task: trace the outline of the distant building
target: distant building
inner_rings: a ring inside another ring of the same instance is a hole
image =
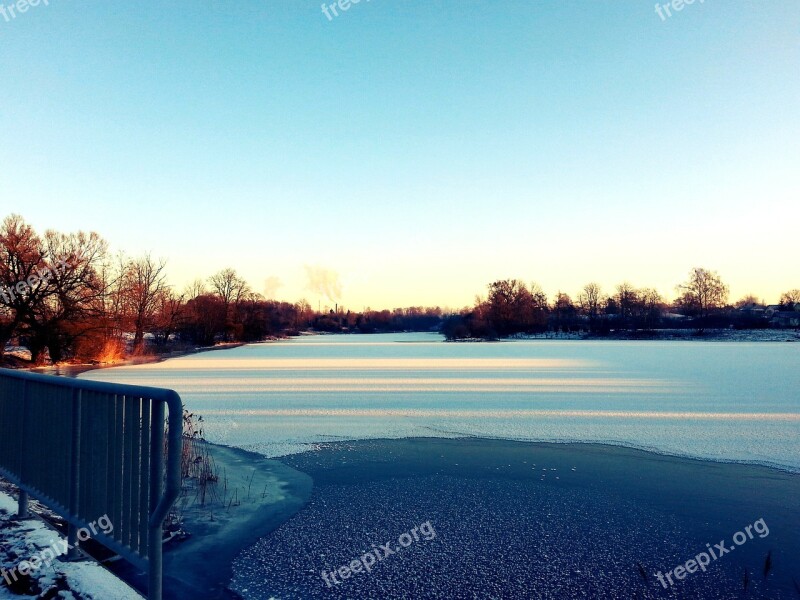
[[[679,313],[673,312],[667,312],[662,316],[666,319],[672,320],[674,321],[683,320],[687,319],[687,316]]]
[[[764,316],[767,308],[763,305],[755,303],[747,303],[738,308],[738,311],[742,314],[749,316],[758,317]]]
[[[800,328],[800,311],[794,310],[790,311],[776,311],[771,314],[770,319],[770,326],[778,328]]]

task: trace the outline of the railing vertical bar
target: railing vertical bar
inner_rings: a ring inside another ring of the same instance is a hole
[[[90,409],[92,392],[82,392],[82,403],[87,407],[87,411],[81,410],[81,426],[82,436],[79,453],[80,477],[79,482],[80,496],[76,516],[80,518],[88,517],[92,520],[91,501],[91,485],[90,480],[93,469],[91,449],[92,445],[92,437],[91,418]]]
[[[93,437],[93,448],[95,475],[108,472],[108,447],[110,440],[109,430],[107,424],[107,414],[111,406],[112,395],[106,393],[100,394],[96,392],[93,410],[93,426],[95,433]],[[105,478],[95,476],[92,480],[93,486],[93,519],[105,515],[108,509],[107,490],[107,482]]]
[[[95,413],[105,396],[92,392],[92,402],[85,405],[84,413],[91,411],[89,422],[91,433],[87,438],[90,443],[90,459],[91,469],[88,473],[88,487],[91,491],[88,496],[84,517],[93,520],[102,515],[101,492],[101,482],[96,475],[101,472],[100,465],[102,454],[98,451],[103,440],[100,418],[102,414]]]
[[[135,410],[138,405],[137,398],[126,395],[126,401],[124,423],[124,462],[123,471],[124,475],[123,484],[123,508],[121,521],[123,530],[123,536],[122,543],[131,548],[134,530],[132,516],[136,513],[133,505],[134,487],[135,483],[133,479],[138,473],[138,468],[134,469],[134,448],[135,440],[138,435]]]
[[[84,500],[82,517],[94,520],[103,515],[105,496],[105,482],[97,475],[106,471],[103,462],[105,456],[106,436],[104,432],[106,399],[108,395],[95,392],[85,393],[84,404],[84,420],[89,433],[85,437],[84,446],[89,468],[84,468]]]
[[[47,438],[48,428],[40,416],[32,422],[32,428],[28,437],[31,450],[38,472],[38,465],[46,464],[50,462],[49,451],[49,439]],[[31,391],[35,399],[34,410],[34,414],[41,415],[47,415],[47,407],[51,404],[58,391],[49,386],[42,385],[38,385]],[[51,481],[46,476],[46,471],[45,476],[41,478],[41,487],[45,493],[52,493]]]
[[[165,408],[163,402],[155,402],[153,408],[153,425],[151,429],[151,440],[150,445],[151,463],[150,486],[150,513],[154,514],[162,498],[163,484],[164,442],[164,428]],[[162,552],[163,520],[159,519],[156,523],[150,522],[148,557],[149,567],[149,573],[148,596],[149,600],[162,600],[162,579],[163,575]],[[175,422],[170,422],[171,429],[176,426]],[[171,419],[175,419],[176,415],[170,414]],[[182,422],[177,426],[182,427]]]
[[[143,453],[142,443],[143,409],[144,402],[143,398],[137,398],[135,406],[136,424],[134,431],[134,472],[131,474],[134,479],[135,485],[132,491],[132,511],[131,515],[132,527],[132,542],[131,547],[139,554],[141,549],[140,522],[141,472],[142,455]]]
[[[81,437],[81,399],[82,389],[72,389],[72,436],[70,454],[71,459],[70,470],[70,477],[71,485],[69,497],[69,504],[70,516],[74,519],[78,518],[80,495],[80,466],[79,462]],[[78,557],[77,540],[77,528],[71,521],[68,526],[68,542],[69,546],[68,557],[73,560]]]
[[[34,427],[36,432],[34,442],[38,450],[38,454],[36,462],[39,467],[40,477],[40,484],[44,492],[53,496],[56,482],[53,472],[53,460],[50,455],[49,449],[51,446],[51,442],[48,438],[43,445],[43,437],[47,432],[46,424],[39,420]],[[35,394],[42,400],[40,404],[37,408],[37,413],[42,414],[42,409],[55,403],[59,390],[50,386],[40,386],[40,390]],[[46,458],[40,453],[46,450],[48,455]]]
[[[130,540],[130,535],[126,526],[127,522],[127,517],[130,510],[130,503],[129,498],[131,489],[129,460],[130,454],[128,446],[128,439],[130,424],[128,417],[129,413],[129,405],[132,400],[127,394],[124,398],[124,409],[122,415],[123,428],[122,443],[122,485],[121,508],[120,517],[118,522],[118,526],[120,530],[122,544],[128,547]]]
[[[126,399],[124,395],[119,394],[114,397],[116,398],[114,413],[113,457],[112,468],[114,475],[114,484],[112,510],[112,518],[115,525],[114,536],[120,543],[124,543],[122,537],[122,510],[124,494],[123,490],[124,484],[123,468],[124,464],[124,449],[123,426],[125,405]]]
[[[20,444],[18,448],[19,456],[19,478],[21,483],[27,483],[27,477],[28,471],[27,467],[28,445],[27,439],[31,424],[31,409],[30,396],[28,392],[29,383],[24,380],[22,393],[23,401],[22,412],[23,414],[20,440]]]
[[[92,410],[96,413],[94,421],[97,432],[95,449],[97,474],[102,476],[95,477],[96,516],[103,516],[109,513],[108,478],[101,475],[109,473],[111,437],[114,424],[109,422],[109,414],[113,408],[113,394],[105,393],[97,396],[97,400]]]
[[[150,500],[150,465],[151,451],[150,444],[151,410],[153,401],[149,399],[142,399],[142,424],[140,442],[140,446],[142,450],[140,475],[139,520],[139,552],[144,556],[148,555]]]
[[[27,421],[28,393],[28,381],[22,381],[22,393],[23,415],[20,439],[20,446],[18,449],[20,453],[20,459],[24,461],[25,451],[25,441]],[[28,517],[29,499],[27,491],[20,489],[18,505],[18,514],[19,518],[23,519]],[[22,483],[26,482],[23,475],[24,469],[20,467],[20,478]]]
[[[45,444],[43,444],[43,436],[46,425],[42,421],[41,417],[33,421],[28,437],[30,451],[33,458],[33,464],[37,465],[37,472],[39,466],[43,466],[48,463],[48,459],[44,456]],[[34,401],[33,410],[34,414],[41,415],[47,413],[42,409],[51,404],[56,391],[49,386],[37,385],[32,391]],[[50,480],[46,469],[37,476],[40,480],[40,486],[45,493],[50,493]]]
[[[49,437],[49,429],[46,424],[39,422],[36,427],[37,431],[38,443],[41,447],[41,451],[46,453],[47,457],[39,461],[39,465],[44,466],[42,486],[45,492],[52,496],[57,492],[58,484],[58,478],[54,466],[55,461],[51,451],[52,443]],[[43,400],[40,410],[45,409],[58,401],[59,394],[60,390],[49,386],[42,386],[42,392],[39,394]],[[48,410],[45,414],[50,414]]]
[[[51,438],[50,443],[56,448],[68,448],[71,444],[71,430],[62,425],[70,423],[72,410],[71,391],[66,389],[52,388],[51,392],[54,400],[52,413],[59,426],[49,428]],[[52,498],[69,498],[69,455],[63,452],[53,453],[49,463],[52,467],[49,479],[52,486]]]

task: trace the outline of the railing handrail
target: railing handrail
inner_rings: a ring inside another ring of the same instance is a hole
[[[12,369],[0,368],[0,376],[49,384],[56,384],[62,387],[74,388],[105,393],[113,393],[133,396],[137,395],[167,402],[171,395],[179,396],[172,389],[105,382],[36,373]]]
[[[154,420],[153,427],[164,427],[164,405],[168,410],[169,425],[167,442],[167,463],[163,490],[159,482],[151,481],[151,486],[156,484],[155,493],[159,493],[154,508],[149,511],[148,526],[158,539],[149,538],[152,552],[147,558],[150,572],[149,598],[161,598],[162,565],[161,548],[161,526],[170,509],[181,493],[181,462],[183,415],[183,406],[179,395],[170,389],[95,381],[54,376],[9,369],[0,369],[0,379],[13,379],[70,389],[117,396],[145,398],[153,401]],[[164,464],[164,448],[162,443],[151,447],[150,459],[152,464]],[[26,486],[24,481],[17,481],[27,500],[27,492],[38,495],[36,490]],[[74,519],[74,515],[63,515],[71,523]],[[158,414],[158,424],[154,416]],[[22,491],[20,505],[22,510]]]

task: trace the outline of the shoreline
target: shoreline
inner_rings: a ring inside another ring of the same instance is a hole
[[[181,517],[181,529],[190,535],[184,539],[171,539],[164,544],[164,599],[195,598],[199,600],[240,600],[240,596],[229,588],[234,561],[243,552],[300,512],[310,499],[313,485],[311,477],[282,463],[243,449],[207,444],[219,474],[219,481],[201,504],[197,487],[186,486],[174,508]],[[146,576],[124,560],[109,564],[109,570],[124,582],[143,593],[147,586]]]
[[[667,451],[656,447],[640,446],[625,441],[615,442],[600,440],[590,440],[568,439],[559,440],[545,439],[531,439],[463,434],[455,433],[445,436],[412,436],[392,438],[385,437],[365,438],[344,438],[334,441],[321,441],[304,443],[310,448],[300,451],[268,456],[270,460],[282,460],[312,451],[317,447],[330,444],[372,442],[394,442],[404,440],[481,440],[489,442],[514,442],[528,444],[540,444],[558,446],[591,446],[626,449],[659,456],[703,463],[757,467],[773,470],[782,473],[794,475],[800,475],[800,466],[793,466],[777,463],[764,462],[756,460],[749,461],[726,458],[715,458]],[[218,445],[208,442],[212,446]]]
[[[675,329],[638,330],[634,331],[616,331],[606,334],[599,334],[583,332],[549,332],[529,334],[517,334],[504,338],[458,338],[444,341],[451,343],[476,343],[518,341],[609,341],[654,342],[669,341],[682,342],[718,342],[741,343],[786,343],[800,342],[800,332],[796,329],[707,329],[704,333],[699,333],[692,329]]]
[[[517,341],[628,341],[632,342],[671,341],[750,343],[787,343],[800,342],[800,329],[744,329],[740,330],[720,329],[709,329],[700,334],[690,329],[657,329],[648,331],[642,330],[623,332],[614,332],[604,335],[581,332],[572,333],[556,332],[548,332],[533,334],[518,334],[505,338],[459,338],[447,340],[441,332],[422,331],[418,332],[411,331],[366,333],[354,332],[302,332],[298,335],[279,338],[272,338],[256,342],[233,342],[223,343],[212,346],[170,351],[165,353],[125,358],[117,362],[103,363],[62,363],[54,365],[34,366],[25,365],[23,360],[16,358],[11,365],[6,357],[0,368],[18,369],[47,374],[62,375],[73,377],[81,373],[93,370],[133,365],[156,363],[170,359],[205,352],[229,349],[248,345],[281,341],[311,336],[346,335],[360,336],[389,335],[408,333],[434,333],[442,336],[442,342],[463,344]]]
[[[221,488],[223,477],[228,495],[199,508],[190,498],[183,497],[176,504],[182,512],[187,529],[192,535],[186,540],[165,548],[164,561],[165,575],[172,580],[165,588],[165,592],[182,590],[174,596],[183,599],[186,587],[195,589],[192,598],[237,598],[228,588],[231,579],[234,560],[244,551],[301,511],[311,497],[313,482],[311,477],[282,463],[242,449],[209,444],[211,455],[219,470]]]
[[[225,496],[209,492],[209,500],[201,505],[197,500],[195,488],[186,485],[174,509],[181,515],[181,529],[190,534],[183,540],[170,539],[164,543],[163,563],[164,567],[163,598],[176,600],[189,597],[208,600],[239,600],[240,596],[229,588],[234,560],[244,551],[298,513],[309,502],[313,485],[311,477],[280,462],[243,449],[209,444],[220,478],[217,487],[226,487]],[[147,575],[124,560],[107,561],[114,553],[89,539],[91,550],[84,548],[90,559],[126,585],[145,596],[147,588]],[[40,502],[32,500],[32,515],[55,528],[64,529],[63,519]],[[0,492],[11,493],[13,485],[0,485]],[[0,597],[4,580],[0,578]],[[0,529],[0,541],[4,535]]]
[[[124,358],[118,362],[73,364],[65,363],[55,365],[35,367],[23,367],[20,369],[43,374],[49,374],[74,378],[81,374],[89,371],[135,365],[159,363],[174,358],[207,352],[230,349],[245,346],[246,342],[231,342],[205,347],[199,347],[183,350],[177,350],[165,353]]]
[[[800,342],[800,332],[796,329],[708,329],[703,333],[697,333],[693,330],[679,329],[661,329],[650,331],[619,332],[605,336],[589,335],[583,339],[590,340],[647,341],[680,341],[748,343]]]

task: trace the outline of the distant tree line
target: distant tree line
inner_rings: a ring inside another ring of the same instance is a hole
[[[147,254],[137,257],[109,253],[108,245],[97,233],[62,233],[50,230],[40,235],[18,215],[10,215],[0,225],[0,362],[9,344],[29,349],[31,364],[67,361],[108,361],[128,356],[229,342],[251,342],[308,331],[362,333],[413,331],[442,331],[448,339],[495,338],[550,332],[582,332],[604,336],[617,331],[646,332],[665,327],[685,328],[799,326],[800,289],[784,293],[779,304],[767,307],[750,296],[730,307],[728,289],[716,272],[694,268],[685,282],[678,286],[678,297],[668,304],[656,290],[621,283],[608,295],[595,283],[587,284],[574,299],[561,291],[550,301],[540,286],[513,279],[490,283],[486,299],[478,298],[474,306],[451,315],[439,308],[414,307],[401,309],[350,311],[343,309],[316,311],[304,300],[294,303],[275,301],[255,292],[233,268],[224,269],[205,279],[198,279],[180,292],[168,283],[165,262]]]
[[[620,283],[611,293],[605,294],[598,283],[586,284],[575,299],[562,292],[557,293],[551,303],[538,284],[527,285],[518,279],[499,280],[488,285],[488,297],[477,299],[473,307],[445,317],[441,331],[450,340],[477,338],[487,339],[502,338],[522,334],[542,334],[546,332],[579,332],[601,336],[618,332],[644,336],[658,329],[687,328],[701,333],[707,328],[737,328],[800,327],[800,290],[792,290],[783,294],[778,305],[766,306],[751,295],[732,305],[728,304],[729,289],[717,272],[695,267],[690,273],[686,281],[677,286],[678,297],[668,303],[657,290],[646,288],[637,288],[627,282]]]
[[[418,331],[439,331],[442,323],[443,313],[442,309],[438,307],[410,307],[391,310],[373,310],[368,308],[358,314],[350,311],[340,312],[331,311],[327,314],[320,314],[314,317],[311,324],[314,330],[322,332],[383,333]]]
[[[318,313],[305,301],[292,303],[270,300],[253,291],[247,282],[232,268],[224,269],[204,280],[198,279],[178,293],[168,282],[165,262],[147,254],[137,257],[109,253],[108,245],[98,234],[46,232],[41,236],[18,215],[10,215],[0,224],[0,361],[10,343],[29,349],[32,365],[70,360],[102,361],[193,346],[209,346],[221,342],[252,342],[312,330],[328,332],[380,332],[439,329],[442,310],[415,308],[355,313],[340,310]]]

